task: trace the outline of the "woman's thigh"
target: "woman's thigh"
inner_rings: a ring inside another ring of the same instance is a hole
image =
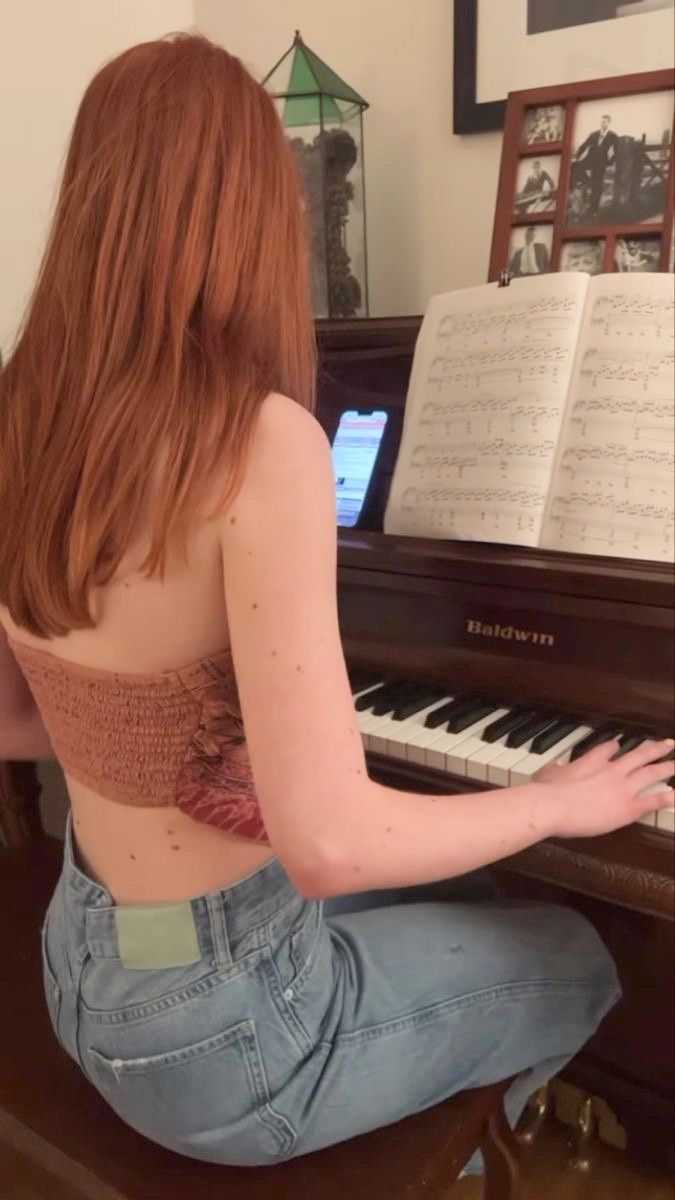
[[[561,1061],[574,1055],[620,995],[613,963],[592,927],[574,911],[547,905],[425,902],[332,913],[326,918],[336,970],[334,1000],[316,1052],[323,1066],[314,1083],[311,1105],[306,1106],[296,1153],[303,1153],[400,1118],[438,1102],[460,1090],[517,1075],[545,1061]]]

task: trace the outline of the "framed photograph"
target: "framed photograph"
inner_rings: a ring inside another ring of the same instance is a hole
[[[565,0],[564,4],[558,0],[528,0],[527,11],[527,34],[538,34],[628,16],[637,16],[645,13],[672,8],[675,0],[633,0],[629,2],[610,0]]]
[[[570,241],[563,243],[561,250],[559,270],[564,271],[583,272],[593,275],[602,273],[603,269],[605,249],[605,240],[601,238]]]
[[[516,278],[548,273],[551,269],[552,225],[530,225],[513,230],[509,247],[508,260],[508,269],[511,276]]]
[[[571,225],[652,223],[663,220],[666,201],[674,106],[673,92],[664,91],[640,96],[597,100],[579,104],[576,109],[572,137],[571,173],[567,209],[567,223]]]
[[[467,134],[504,127],[507,97],[513,92],[546,87],[551,79],[569,84],[596,77],[672,69],[672,49],[675,38],[675,0],[454,0],[454,133]]]
[[[675,77],[670,70],[519,92],[509,97],[494,223],[489,279],[498,279],[505,270],[513,275],[542,273],[543,249],[548,256],[547,271],[583,270],[593,274],[623,270],[667,270],[672,254],[675,179],[673,123],[675,111]],[[529,227],[534,229],[526,245],[522,238]]]
[[[514,215],[521,217],[537,213],[553,213],[556,208],[561,159],[560,155],[550,155],[545,157],[522,158],[519,163],[516,181],[516,193],[514,199]]]
[[[565,108],[561,105],[552,105],[550,106],[535,106],[526,110],[523,128],[523,141],[526,145],[555,143],[562,142],[565,114]]]
[[[624,273],[633,272],[655,272],[659,270],[659,266],[661,254],[661,238],[657,236],[646,238],[617,238],[615,244],[615,271]]]

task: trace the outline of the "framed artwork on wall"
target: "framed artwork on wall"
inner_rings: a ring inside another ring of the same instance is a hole
[[[672,47],[675,40],[675,0],[454,0],[454,132],[464,134],[503,128],[507,97],[512,92],[544,87],[554,78],[564,83],[672,68]]]
[[[673,259],[674,153],[675,76],[668,70],[513,93],[508,102],[488,278],[497,280],[505,269],[514,277],[557,271],[585,271],[591,274],[615,271],[667,271]]]

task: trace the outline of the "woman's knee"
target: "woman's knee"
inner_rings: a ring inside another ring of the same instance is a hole
[[[605,1014],[621,997],[621,988],[615,962],[594,926],[587,918],[574,909],[563,906],[552,905],[548,908],[560,976],[570,982],[579,984],[579,1003],[583,1005],[583,994],[588,993],[586,1004],[590,1025],[597,1025]]]

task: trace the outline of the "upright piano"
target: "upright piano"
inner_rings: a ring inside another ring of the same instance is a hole
[[[490,545],[387,536],[382,533],[382,514],[394,465],[419,318],[319,323],[320,374],[318,415],[330,437],[344,408],[385,408],[390,431],[376,487],[358,529],[340,531],[338,581],[341,630],[371,775],[382,782],[418,791],[454,794],[528,780],[540,764],[579,753],[584,746],[617,735],[626,749],[647,737],[673,734],[673,570],[660,564]],[[565,1073],[569,1082],[606,1102],[626,1132],[629,1151],[659,1165],[673,1165],[673,1026],[674,812],[670,810],[615,833],[590,839],[546,841],[496,865],[503,891],[514,896],[548,899],[575,905],[593,921],[618,963],[625,997]]]

